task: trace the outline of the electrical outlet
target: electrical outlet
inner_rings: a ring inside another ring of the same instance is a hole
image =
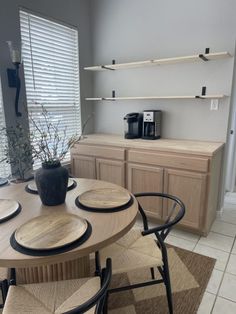
[[[211,99],[211,103],[210,110],[218,110],[219,108],[219,100],[217,99]]]

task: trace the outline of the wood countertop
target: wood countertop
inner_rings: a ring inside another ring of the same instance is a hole
[[[146,149],[155,151],[156,150],[166,152],[172,152],[192,154],[196,155],[213,156],[218,150],[223,148],[224,144],[223,142],[214,142],[204,141],[190,140],[168,139],[149,140],[139,139],[124,139],[122,135],[108,134],[90,134],[85,136],[77,145],[81,145],[85,144],[92,145],[104,145],[108,146],[128,148],[139,149]]]

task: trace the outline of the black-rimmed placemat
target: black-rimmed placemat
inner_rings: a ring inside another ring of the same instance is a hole
[[[73,189],[77,186],[77,182],[74,180],[73,179],[73,184],[67,188],[67,191],[69,191]]]
[[[5,178],[0,177],[0,187],[1,187],[5,186],[9,184],[9,180]]]
[[[30,189],[29,186],[29,185],[28,183],[25,187],[25,191],[31,194],[36,194],[37,196],[38,192],[38,191]],[[73,179],[73,184],[67,188],[67,192],[73,189],[77,186],[77,182],[74,180]]]
[[[90,223],[86,220],[88,225],[88,227],[86,231],[83,236],[74,242],[65,246],[64,247],[50,250],[38,250],[28,249],[24,247],[23,247],[19,244],[18,243],[15,238],[15,232],[11,235],[10,242],[12,248],[21,253],[26,255],[35,256],[47,256],[60,254],[69,251],[78,247],[88,240],[92,233],[92,227]]]
[[[13,218],[18,215],[21,211],[22,207],[20,204],[21,203],[16,202],[18,203],[18,207],[15,212],[6,217],[2,218],[0,218],[0,223],[3,223]]]
[[[77,207],[83,210],[94,212],[101,213],[110,213],[124,210],[128,208],[133,205],[134,200],[133,196],[130,195],[130,200],[124,205],[112,208],[102,208],[96,209],[98,208],[87,207],[81,204],[79,200],[79,196],[75,199],[75,203]]]

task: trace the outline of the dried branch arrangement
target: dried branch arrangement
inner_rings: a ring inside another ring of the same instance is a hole
[[[29,136],[25,129],[24,129],[20,123],[17,123],[16,127],[5,127],[1,129],[1,134],[0,139],[2,136],[1,143],[4,143],[4,158],[0,162],[5,162],[11,165],[12,173],[12,177],[24,181],[26,178],[27,172],[31,170],[33,162],[32,157],[32,150],[31,145],[29,140]]]
[[[59,161],[62,161],[65,157],[70,148],[77,142],[78,142],[79,138],[76,134],[71,137],[67,137],[67,126],[61,127],[61,121],[54,118],[42,105],[42,111],[40,115],[40,119],[35,120],[32,115],[32,113],[29,114],[30,122],[32,126],[30,134],[30,139],[32,147],[32,156],[34,160],[39,160],[43,163],[52,164]]]

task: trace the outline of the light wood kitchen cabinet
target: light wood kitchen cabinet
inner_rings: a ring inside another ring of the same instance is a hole
[[[71,162],[71,170],[74,177],[83,178],[96,179],[95,159],[96,158],[80,155],[72,155]]]
[[[145,165],[131,164],[127,164],[128,174],[128,182],[127,186],[129,190],[133,193],[144,192],[163,192],[163,168],[156,167]],[[161,219],[163,215],[163,210],[162,199],[157,197],[144,197],[138,199],[142,207],[146,211],[148,215],[152,217]]]
[[[77,144],[71,149],[72,163],[72,175],[79,177],[96,178],[102,180],[111,182],[128,188],[132,193],[143,192],[162,192],[179,197],[184,203],[186,207],[186,213],[182,221],[178,224],[181,228],[190,230],[203,235],[207,235],[216,216],[216,211],[220,209],[220,180],[223,150],[225,144],[214,142],[206,142],[183,140],[173,140],[163,139],[152,141],[139,139],[135,140],[127,140],[117,135],[92,134]],[[141,203],[148,216],[160,222],[165,220],[168,215],[168,202],[159,200],[154,198],[141,199]]]
[[[164,193],[176,196],[184,203],[186,208],[186,212],[184,218],[178,223],[184,226],[198,229],[202,226],[202,222],[206,197],[206,183],[207,175],[199,173],[172,169],[165,169],[164,180]],[[171,208],[171,201],[165,201],[163,211],[163,218],[167,217]]]
[[[116,161],[114,160],[97,158],[96,161],[96,167],[97,179],[113,183],[124,187],[125,185],[125,166],[124,162],[120,161]]]
[[[110,182],[119,185],[124,186],[126,185],[125,180],[125,149],[121,148],[111,147],[113,148],[97,145],[75,145],[71,150],[72,175],[76,177],[83,178],[91,178]]]

